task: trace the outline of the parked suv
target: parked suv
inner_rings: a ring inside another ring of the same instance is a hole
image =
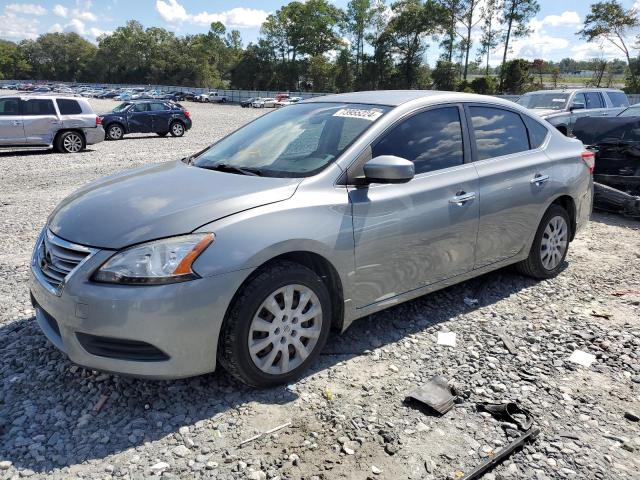
[[[230,373],[250,385],[262,387],[291,381],[315,361],[332,328],[343,331],[355,320],[394,305],[514,263],[520,271],[535,278],[550,278],[561,272],[570,242],[587,221],[591,212],[593,154],[514,102],[480,95],[426,91],[374,91],[316,97],[264,115],[195,155],[159,165],[149,165],[92,183],[68,197],[52,212],[36,243],[31,268],[31,290],[38,323],[48,338],[74,361],[89,368],[155,378],[185,377],[213,371],[219,361]]]
[[[93,111],[87,100],[82,98],[57,96],[4,96],[0,97],[0,148],[29,147],[52,148],[61,153],[75,153],[83,150],[86,146],[98,143],[104,140],[104,131],[101,124],[101,120]]]
[[[101,115],[102,122],[108,140],[121,140],[125,134],[136,133],[156,133],[160,136],[165,136],[170,133],[173,137],[180,137],[184,135],[185,131],[190,129],[192,125],[190,113],[180,105],[170,101],[152,100],[122,102],[110,112]]]
[[[544,90],[527,93],[523,95],[517,100],[518,104],[533,111],[553,125],[565,135],[570,135],[575,121],[579,118],[594,116],[615,116],[630,104],[625,93],[621,90],[609,89],[596,89],[582,88],[580,89],[550,90]]]

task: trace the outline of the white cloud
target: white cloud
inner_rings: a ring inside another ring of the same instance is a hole
[[[91,6],[91,2],[86,2],[82,3],[78,2],[78,8],[68,8],[58,4],[54,5],[53,11],[54,15],[58,16],[62,18],[77,19],[84,22],[95,22],[98,20],[97,16],[90,11]]]
[[[581,24],[581,19],[578,13],[574,11],[566,11],[559,15],[549,15],[545,17],[542,21],[543,25],[548,25],[553,27],[570,26],[575,26]]]
[[[97,28],[93,27],[89,29],[88,35],[93,38],[91,39],[96,39],[100,36],[104,34],[109,35],[113,33],[112,31],[104,30]]]
[[[85,35],[85,25],[83,21],[77,18],[72,18],[63,28],[65,32],[74,32],[80,35]]]
[[[5,14],[15,14],[34,15],[39,16],[44,15],[48,12],[44,7],[34,4],[10,4],[5,7]]]
[[[10,12],[4,12],[6,13],[0,16],[0,38],[21,40],[22,39],[33,39],[37,38],[38,34],[39,21],[36,19],[20,17]]]
[[[571,57],[577,60],[589,60],[595,58],[613,59],[618,58],[626,61],[621,51],[611,43],[605,41],[600,43],[596,42],[584,43],[577,45],[571,48]]]
[[[61,33],[63,32],[63,28],[61,24],[59,23],[55,23],[49,28],[48,33]]]
[[[173,24],[177,24],[185,22],[197,25],[207,25],[213,22],[222,22],[225,26],[242,28],[253,27],[259,27],[266,19],[269,13],[263,10],[240,7],[233,8],[229,10],[217,13],[202,12],[197,14],[189,14],[183,6],[176,0],[156,0],[156,9],[162,18],[167,22]]]
[[[55,15],[63,18],[67,17],[69,13],[69,9],[59,4],[56,4],[53,9],[54,16]]]

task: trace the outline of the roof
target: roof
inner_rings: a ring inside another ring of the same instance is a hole
[[[534,91],[526,93],[547,93],[551,94],[560,93],[569,93],[587,91],[591,92],[594,91],[599,91],[616,92],[625,93],[621,90],[612,88],[585,87],[583,88],[571,88],[561,89],[539,90]]]
[[[380,90],[378,91],[365,91],[336,94],[315,97],[304,100],[305,103],[328,102],[353,103],[357,103],[377,105],[398,106],[404,103],[421,98],[438,96],[453,93],[449,92],[427,90]]]

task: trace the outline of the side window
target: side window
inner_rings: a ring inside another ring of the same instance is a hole
[[[529,138],[530,148],[533,149],[539,148],[542,145],[548,134],[548,129],[537,121],[525,115],[523,115],[524,120],[529,134]]]
[[[20,115],[19,103],[19,99],[15,98],[4,98],[0,100],[0,115],[13,116]]]
[[[586,108],[589,109],[604,108],[604,103],[600,93],[598,92],[585,92],[586,104]]]
[[[48,99],[29,99],[22,101],[22,111],[24,116],[52,115],[57,115],[52,100]]]
[[[71,115],[82,114],[82,109],[80,105],[76,100],[64,99],[56,99],[56,102],[61,115]]]
[[[579,93],[575,95],[575,96],[572,103],[572,106],[582,106],[582,108],[587,108],[586,105],[586,99],[584,94],[583,93]]]
[[[147,112],[148,110],[149,104],[145,103],[138,103],[134,105],[133,111],[136,112]]]
[[[384,155],[394,155],[414,162],[416,174],[442,169],[463,164],[463,149],[462,130],[458,107],[445,107],[430,110],[416,114],[395,127],[380,140],[372,149],[373,157]]]
[[[621,92],[606,92],[611,102],[613,107],[625,107],[629,106],[628,98],[625,93]]]
[[[490,107],[473,106],[469,107],[471,115],[475,136],[478,155],[479,160],[517,153],[529,150],[529,142],[526,128],[519,114],[508,110]]]
[[[162,103],[152,103],[148,105],[150,106],[150,111],[165,111],[169,110],[169,108],[166,104]]]

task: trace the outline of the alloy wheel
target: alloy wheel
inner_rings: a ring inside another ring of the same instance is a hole
[[[109,130],[109,137],[114,140],[118,140],[122,137],[123,133],[122,129],[118,126],[111,126]]]
[[[568,227],[565,219],[561,216],[555,216],[550,219],[543,233],[541,241],[540,257],[543,267],[547,270],[552,270],[557,267],[564,257],[568,243]]]
[[[256,312],[249,329],[248,343],[249,353],[254,365],[262,371],[269,374],[280,375],[285,374],[300,366],[314,350],[322,331],[323,312],[319,299],[313,290],[303,285],[293,284],[279,288],[267,296]]]
[[[172,131],[175,136],[181,136],[184,132],[184,127],[179,123],[174,123],[172,127]]]
[[[82,139],[79,135],[74,133],[69,133],[71,134],[66,135],[63,141],[63,147],[67,153],[76,153],[82,150]]]

